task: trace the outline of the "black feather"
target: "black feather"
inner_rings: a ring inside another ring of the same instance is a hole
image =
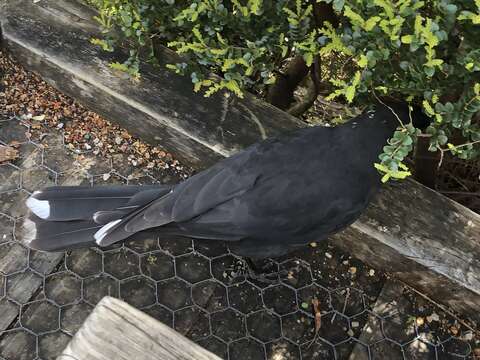
[[[74,248],[85,247],[89,247],[95,245],[94,234],[102,227],[92,221],[81,221],[83,220],[64,222],[56,222],[46,221],[37,217],[31,213],[23,225],[24,237],[24,242],[31,248],[44,251],[61,251]]]
[[[170,192],[170,186],[155,185],[157,186],[115,186],[93,187],[50,187],[34,193],[31,198],[49,203],[50,211],[49,216],[43,219],[31,212],[24,223],[25,239],[29,246],[36,249],[47,251],[59,251],[79,247],[91,246],[96,245],[94,235],[108,222],[122,217],[144,205],[161,194]]]
[[[136,210],[140,207],[145,205],[156,199],[169,193],[170,191],[170,186],[160,187],[156,187],[149,190],[143,188],[141,189],[146,191],[141,191],[137,193],[129,199],[129,201],[120,206],[115,208],[115,210],[100,210],[94,213],[94,221],[99,224],[107,224],[107,223],[123,217]]]
[[[48,202],[50,209],[49,215],[45,220],[54,221],[91,220],[94,213],[98,211],[112,210],[123,206],[129,202],[134,195],[141,191],[146,190],[146,187],[138,186],[101,186],[99,187],[53,187],[47,188],[33,194],[32,198]]]

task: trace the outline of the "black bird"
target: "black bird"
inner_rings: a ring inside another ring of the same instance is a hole
[[[389,102],[377,105],[375,110],[366,112],[347,123],[336,127],[309,127],[278,137],[259,142],[176,185],[81,187],[51,187],[34,193],[26,202],[31,211],[25,223],[25,242],[34,249],[56,251],[86,246],[106,246],[125,239],[141,231],[154,228],[159,237],[176,235],[194,238],[226,241],[234,254],[254,259],[277,257],[313,241],[322,240],[348,226],[358,218],[380,186],[380,175],[373,166],[387,141],[401,121],[408,124],[411,117],[416,127],[425,128],[430,120],[418,108],[411,114],[405,104]]]

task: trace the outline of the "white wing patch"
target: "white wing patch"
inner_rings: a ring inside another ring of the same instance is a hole
[[[105,237],[110,229],[112,228],[120,222],[122,221],[122,219],[118,219],[108,223],[99,229],[94,235],[97,245],[102,245],[102,242]]]

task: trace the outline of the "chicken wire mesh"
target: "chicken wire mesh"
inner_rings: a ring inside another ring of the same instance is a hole
[[[32,191],[50,185],[153,183],[180,180],[171,172],[136,171],[125,158],[103,159],[89,152],[80,153],[65,146],[61,132],[53,130],[32,136],[32,121],[15,117],[0,120],[0,145],[14,144],[20,157],[0,165],[0,359],[15,360],[53,359],[58,356],[96,304],[106,295],[117,297],[140,309],[225,359],[256,359],[473,359],[471,336],[455,337],[436,325],[438,319],[422,323],[416,320],[417,311],[428,312],[428,306],[414,307],[404,295],[379,304],[377,300],[385,279],[347,254],[328,250],[327,244],[306,248],[297,253],[271,262],[274,269],[281,274],[274,283],[263,283],[245,277],[243,260],[231,254],[224,243],[180,238],[158,239],[154,233],[145,233],[141,238],[103,249],[95,248],[74,250],[64,253],[44,253],[29,249],[22,242],[21,226],[26,210],[24,202]],[[319,299],[319,319],[312,310],[312,299]]]

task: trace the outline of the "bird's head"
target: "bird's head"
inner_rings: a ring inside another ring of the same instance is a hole
[[[409,104],[403,101],[399,101],[391,98],[381,98],[378,106],[386,108],[385,110],[395,114],[394,118],[398,121],[398,119],[404,124],[408,124],[411,121],[415,127],[423,131],[431,124],[432,118],[426,115],[423,111],[421,107],[413,104]],[[398,118],[397,120],[396,115]]]

